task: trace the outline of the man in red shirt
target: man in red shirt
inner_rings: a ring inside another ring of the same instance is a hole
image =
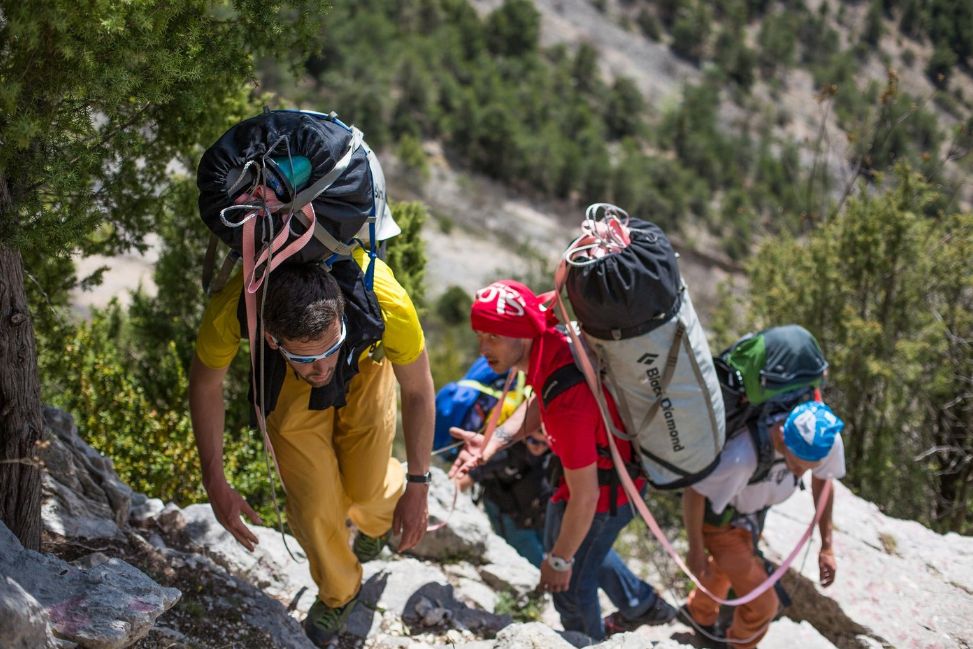
[[[464,473],[503,448],[543,426],[554,454],[560,459],[564,473],[547,508],[544,541],[547,554],[541,566],[540,587],[551,593],[565,629],[583,632],[597,641],[612,631],[669,622],[677,612],[646,583],[635,576],[611,549],[616,537],[633,516],[623,490],[617,486],[608,449],[608,435],[590,388],[582,381],[578,382],[568,341],[542,309],[540,299],[522,283],[504,279],[478,291],[471,312],[471,324],[478,337],[480,349],[494,371],[502,374],[511,369],[525,371],[535,396],[503,423],[485,445],[482,436],[455,428],[450,432],[467,442],[449,475]],[[618,613],[602,620],[597,590],[600,586],[619,607]],[[622,457],[629,461],[633,452],[629,443],[617,440]],[[622,428],[613,403],[609,404],[617,427]]]

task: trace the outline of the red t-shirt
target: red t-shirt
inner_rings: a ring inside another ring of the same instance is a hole
[[[608,450],[608,432],[601,417],[597,403],[587,384],[583,382],[569,388],[553,399],[547,407],[539,398],[541,418],[552,450],[566,469],[580,469],[596,462],[599,469],[615,470],[610,455],[599,456],[598,447]],[[547,377],[557,369],[574,362],[568,342],[560,332],[550,327],[545,333],[535,340],[532,348],[527,381],[532,387],[535,395],[541,395]],[[602,513],[610,510],[609,486],[601,485],[597,512]],[[553,502],[566,501],[571,497],[566,481],[562,478],[552,497]],[[616,437],[615,441],[623,459],[630,461],[632,453],[631,443]],[[624,430],[612,398],[606,391],[608,407],[617,429]],[[628,503],[623,489],[619,487],[617,501],[618,507]],[[640,490],[644,484],[644,478],[639,478],[634,482]]]

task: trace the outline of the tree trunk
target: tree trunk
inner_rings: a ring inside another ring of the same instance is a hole
[[[43,432],[35,339],[26,300],[22,260],[19,251],[0,243],[0,519],[19,539],[27,549],[39,550],[41,531],[40,502],[41,470],[34,461]],[[0,177],[0,218],[9,218],[12,213],[4,179]]]

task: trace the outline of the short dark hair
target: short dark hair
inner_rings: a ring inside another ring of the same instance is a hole
[[[316,339],[344,315],[344,300],[337,282],[324,265],[319,262],[283,265],[271,272],[264,308],[264,324],[266,331],[276,338],[297,341],[306,341]]]

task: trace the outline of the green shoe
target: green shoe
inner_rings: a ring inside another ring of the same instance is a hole
[[[353,544],[352,549],[359,562],[363,564],[373,560],[378,557],[382,550],[387,544],[391,535],[391,529],[388,532],[377,538],[368,536],[360,531],[355,538]]]
[[[358,599],[357,596],[342,607],[334,608],[329,607],[316,598],[303,623],[304,630],[309,639],[318,647],[326,647],[339,633],[343,628]]]

